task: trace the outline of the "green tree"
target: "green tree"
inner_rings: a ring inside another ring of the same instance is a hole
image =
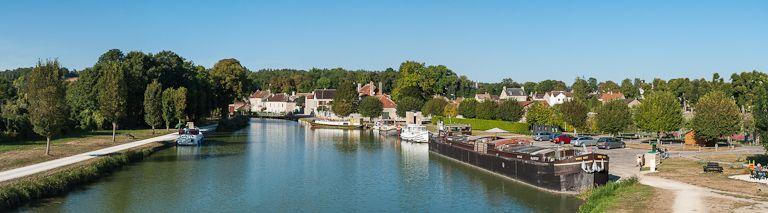
[[[448,117],[449,119],[449,124],[451,119],[457,116],[458,112],[457,111],[457,107],[453,104],[447,104],[444,109],[444,113],[443,111],[444,116]]]
[[[579,101],[569,101],[562,104],[561,103],[560,110],[562,113],[563,120],[569,125],[573,126],[577,130],[582,130],[586,127],[587,115],[589,113],[589,109],[583,102]]]
[[[681,126],[683,121],[681,108],[679,103],[672,93],[663,91],[654,91],[646,96],[642,104],[638,106],[634,117],[635,123],[639,128],[648,131],[657,133],[657,137],[661,137],[661,133],[678,130]]]
[[[65,90],[60,71],[61,69],[57,60],[54,61],[38,62],[38,64],[29,75],[26,92],[27,97],[30,105],[35,107],[29,108],[29,119],[33,127],[34,132],[45,137],[46,137],[46,149],[45,154],[50,155],[51,139],[54,135],[58,134],[65,125],[68,113],[68,107],[65,101]]]
[[[105,120],[111,122],[112,126],[112,142],[115,142],[115,136],[118,122],[125,116],[126,112],[127,86],[125,79],[125,75],[124,66],[119,62],[109,61],[105,63],[102,75],[98,82],[99,93],[98,98],[99,110],[102,116],[104,116]]]
[[[178,121],[179,124],[182,124],[186,121],[187,117],[186,111],[187,107],[187,96],[188,90],[184,87],[180,87],[175,90],[174,95],[174,116]]]
[[[517,122],[521,119],[525,112],[523,107],[514,99],[508,99],[501,102],[496,110],[495,110],[497,118],[506,121]]]
[[[628,99],[637,98],[639,97],[639,91],[638,89],[630,79],[624,79],[621,83],[620,90],[623,95]]]
[[[526,114],[526,122],[532,124],[552,124],[551,120],[554,114],[554,111],[544,103],[539,102],[535,102],[531,104],[531,105]]]
[[[476,117],[480,119],[482,119],[491,120],[496,119],[496,114],[498,106],[497,102],[491,101],[483,101],[478,104],[476,112]]]
[[[406,112],[411,111],[417,111],[421,109],[424,103],[423,101],[413,97],[409,97],[407,96],[400,99],[402,100],[397,103],[396,109],[398,117],[405,117]]]
[[[175,120],[175,112],[176,112],[174,108],[175,106],[174,95],[175,97],[175,89],[171,88],[167,88],[169,89],[164,90],[161,97],[162,101],[162,117],[165,123],[166,129],[167,131],[168,129],[169,131],[171,122]],[[224,112],[227,113],[229,112]]]
[[[768,154],[768,85],[761,85],[756,88],[756,98],[753,103],[754,103],[754,107],[752,113],[756,134],[757,132],[758,139],[765,149]]]
[[[378,98],[370,96],[367,96],[361,100],[359,108],[360,114],[365,117],[371,118],[371,119],[375,117],[381,116],[383,111],[383,106],[381,102]]]
[[[697,138],[702,140],[710,144],[723,136],[729,136],[736,133],[740,130],[740,126],[741,116],[737,106],[734,100],[725,95],[725,93],[718,91],[714,91],[708,93],[701,98],[696,105],[696,114],[692,121],[692,126]]]
[[[478,101],[473,98],[467,98],[463,100],[459,103],[458,109],[458,113],[461,115],[465,118],[475,118],[477,114],[476,113],[476,109],[478,105]]]
[[[577,77],[572,86],[572,91],[574,99],[580,101],[586,101],[589,96],[589,94],[591,91],[591,89],[588,82],[582,78]]]
[[[597,129],[603,132],[606,132],[614,135],[620,132],[625,130],[631,123],[630,111],[628,106],[624,102],[620,100],[615,100],[609,102],[602,106],[598,108],[596,117],[596,121]]]
[[[425,103],[421,110],[421,111],[424,115],[431,116],[443,116],[444,109],[445,107],[448,103],[444,98],[436,98],[438,97],[431,99]]]
[[[342,117],[347,116],[357,111],[358,98],[358,94],[356,89],[353,83],[345,81],[339,85],[334,96],[331,109],[335,115],[342,116]]]
[[[145,121],[152,129],[153,136],[155,132],[155,127],[162,125],[163,121],[163,116],[162,93],[162,86],[155,80],[148,85],[145,91],[144,96],[144,117]]]
[[[240,97],[244,97],[248,89],[247,84],[246,68],[242,66],[238,60],[234,59],[222,59],[215,64],[210,73],[210,77],[214,86],[217,99],[217,106],[219,107],[222,119],[228,117],[228,105]]]

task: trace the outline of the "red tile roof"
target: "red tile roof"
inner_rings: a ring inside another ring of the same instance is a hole
[[[372,82],[361,87],[358,91],[358,92],[360,95],[361,96],[371,96],[375,95],[375,92],[376,86],[374,86]]]
[[[600,100],[604,102],[610,101],[612,100],[625,99],[625,97],[622,93],[618,92],[609,92],[607,93],[602,93],[599,99]]]
[[[267,101],[272,102],[288,102],[290,101],[289,96],[285,93],[277,93],[268,98]]]
[[[379,99],[381,102],[383,106],[383,108],[396,108],[397,105],[396,104],[394,101],[392,101],[388,95],[378,95]]]
[[[272,93],[268,90],[263,91],[259,90],[256,91],[250,95],[250,98],[268,98],[271,94]]]

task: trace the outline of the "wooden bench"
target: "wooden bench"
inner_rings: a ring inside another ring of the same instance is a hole
[[[717,172],[722,173],[723,171],[723,167],[718,164],[719,163],[713,162],[708,162],[706,166],[703,166],[703,171],[706,172]]]

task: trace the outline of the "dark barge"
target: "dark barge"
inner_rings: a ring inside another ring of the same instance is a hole
[[[435,137],[430,139],[429,146],[430,151],[510,178],[518,181],[554,192],[575,193],[597,186],[603,185],[608,182],[609,159],[607,155],[593,153],[579,154],[574,149],[562,148],[550,148],[533,146],[527,141],[508,139],[486,138],[464,141],[446,140],[445,137]]]

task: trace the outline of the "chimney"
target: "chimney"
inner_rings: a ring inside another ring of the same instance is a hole
[[[361,88],[361,84],[359,83],[357,83],[357,91],[359,92]]]
[[[383,95],[383,91],[382,82],[380,81],[379,80],[378,85],[379,95]]]
[[[296,92],[294,91],[292,91],[291,96],[295,96]]]

